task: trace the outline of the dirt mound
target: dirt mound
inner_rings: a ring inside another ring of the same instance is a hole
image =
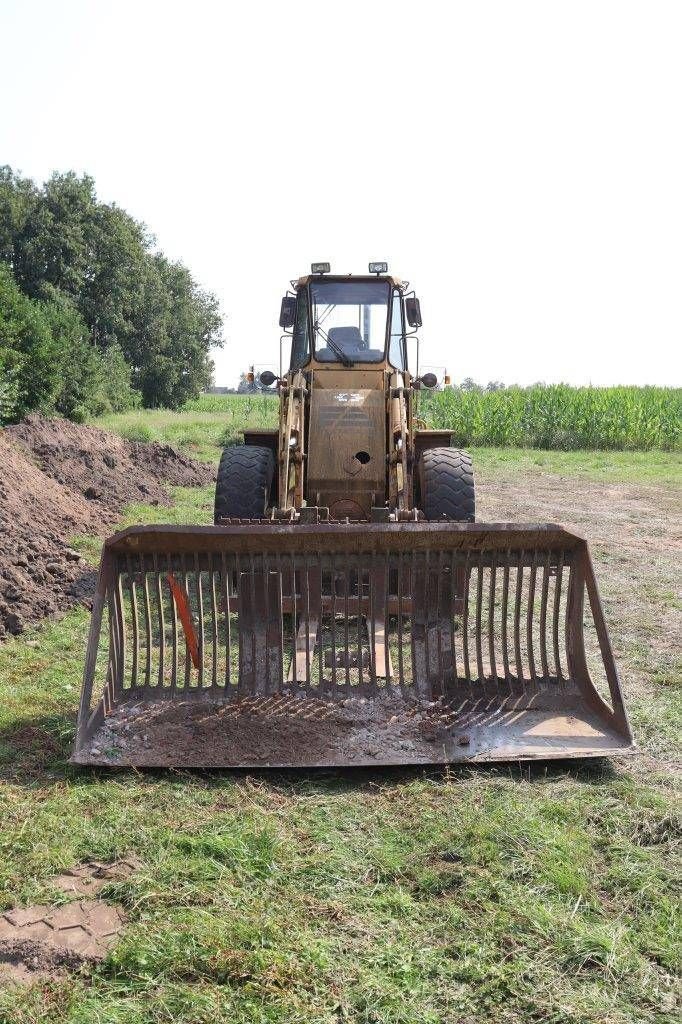
[[[4,436],[23,448],[50,478],[106,508],[118,512],[124,505],[134,502],[169,505],[170,501],[166,486],[194,486],[208,483],[214,477],[211,468],[195,461],[171,447],[155,443],[130,442],[99,428],[31,415],[20,424],[6,428]]]
[[[67,538],[78,533],[99,533],[103,526],[101,510],[81,496],[51,480],[17,448],[0,436],[0,638],[6,633],[19,633],[29,623],[64,610],[90,591],[92,572],[79,554],[68,547]]]
[[[97,428],[34,416],[0,433],[0,637],[21,632],[27,625],[49,615],[60,614],[76,602],[89,599],[94,585],[94,571],[67,542],[76,534],[108,534],[123,506],[133,502],[170,505],[167,485],[206,485],[213,477],[212,468],[192,460],[168,446],[129,442]]]

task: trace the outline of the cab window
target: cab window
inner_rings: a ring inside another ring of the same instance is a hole
[[[311,283],[312,319],[316,359],[322,362],[342,363],[348,366],[358,363],[380,362],[385,358],[387,323],[390,307],[390,286],[386,280],[363,281],[323,279],[314,279]]]
[[[393,298],[391,314],[391,328],[389,348],[389,361],[394,368],[402,370],[406,369],[405,354],[405,346],[401,296],[399,290],[396,289],[393,294]]]
[[[298,369],[308,361],[310,353],[310,347],[307,288],[299,290],[291,353],[291,370]]]

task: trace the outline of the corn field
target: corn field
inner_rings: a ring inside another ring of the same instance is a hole
[[[563,450],[650,450],[679,451],[682,447],[682,388],[637,387],[623,386],[607,388],[587,387],[579,388],[561,384],[487,391],[464,391],[454,388],[436,392],[421,392],[419,398],[419,416],[429,428],[453,430],[455,445],[478,447],[518,447]],[[246,426],[274,427],[277,422],[277,399],[275,395],[207,395],[187,404],[186,411],[224,416],[233,424],[233,432]]]
[[[419,413],[429,427],[453,430],[456,445],[552,449],[652,450],[678,451],[682,446],[682,388],[637,387],[623,386],[606,388],[569,386],[561,384],[506,389],[495,391],[461,391],[455,388],[433,393],[421,393]]]

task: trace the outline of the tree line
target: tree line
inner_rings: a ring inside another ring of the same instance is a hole
[[[201,289],[183,264],[170,261],[158,250],[148,229],[115,204],[99,202],[92,177],[58,172],[41,186],[5,166],[0,168],[0,423],[17,419],[33,409],[77,419],[138,406],[178,408],[210,385],[212,372],[211,347],[222,345],[222,323],[215,295]]]

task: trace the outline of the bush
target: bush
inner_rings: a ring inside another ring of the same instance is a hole
[[[60,388],[59,361],[52,333],[41,306],[24,295],[15,283],[11,270],[6,264],[0,262],[0,364],[2,368],[3,390],[7,396],[3,399],[9,413],[2,415],[5,421],[20,417],[33,409],[47,410],[52,407]]]
[[[19,389],[18,372],[9,352],[3,352],[0,348],[0,424],[9,422],[16,417],[19,403]]]
[[[131,371],[119,346],[114,343],[102,352],[93,346],[81,317],[71,300],[55,289],[47,289],[48,298],[44,301],[31,300],[20,291],[7,264],[0,264],[0,422],[15,421],[33,409],[48,414],[58,413],[82,423],[90,415],[124,411],[139,405],[140,395],[131,387]]]

